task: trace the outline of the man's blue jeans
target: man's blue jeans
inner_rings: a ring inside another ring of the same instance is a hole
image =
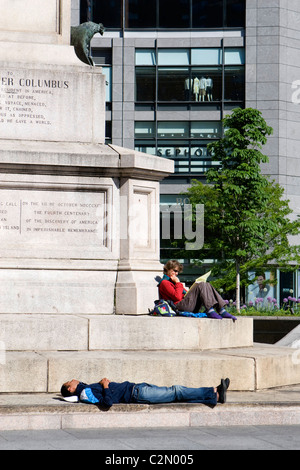
[[[153,404],[177,402],[196,403],[210,404],[215,405],[217,404],[217,393],[215,392],[213,387],[209,387],[191,388],[179,385],[174,385],[170,387],[161,387],[146,383],[141,383],[134,386],[132,394],[132,402],[139,403]]]

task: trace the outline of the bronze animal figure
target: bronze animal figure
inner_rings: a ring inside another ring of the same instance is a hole
[[[90,55],[90,44],[91,40],[96,33],[103,35],[105,29],[102,23],[99,24],[89,21],[76,26],[71,27],[71,45],[73,45],[77,56],[81,61],[89,65],[94,65]]]

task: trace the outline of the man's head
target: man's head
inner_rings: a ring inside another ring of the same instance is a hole
[[[76,391],[77,387],[80,382],[78,380],[74,379],[71,379],[73,380],[64,383],[61,388],[61,395],[64,397],[68,397],[74,395]]]

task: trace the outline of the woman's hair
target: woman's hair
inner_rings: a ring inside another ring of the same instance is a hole
[[[176,260],[169,260],[164,266],[164,274],[166,274],[170,269],[177,270],[179,274],[180,273],[183,271],[183,265]]]

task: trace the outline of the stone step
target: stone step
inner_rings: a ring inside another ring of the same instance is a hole
[[[259,396],[248,399],[235,401],[235,392],[227,394],[227,403],[211,407],[201,404],[174,403],[153,405],[135,404],[117,404],[104,412],[96,406],[79,403],[71,404],[60,400],[57,394],[34,394],[30,395],[18,394],[0,396],[0,431],[19,431],[73,429],[103,429],[154,428],[179,428],[218,426],[254,426],[271,425],[276,426],[283,425],[288,426],[300,424],[300,403],[292,397],[299,397],[299,391],[293,389],[287,392],[288,399],[291,394],[291,401],[261,400]]]
[[[0,334],[0,340],[6,351],[27,351],[68,350],[88,350],[88,337],[89,323],[87,318],[75,315],[41,314],[0,314],[0,321],[1,325]]]
[[[44,314],[1,314],[0,342],[6,351],[45,351],[126,350],[205,350],[253,346],[253,319],[240,317],[235,323],[229,319],[218,320],[178,317],[165,318],[146,315],[142,316],[114,315],[74,315]]]
[[[206,351],[160,351],[72,351],[6,352],[0,364],[0,393],[17,393],[58,392],[62,383],[73,378],[87,382],[96,382],[105,376],[114,381],[150,382],[159,385],[167,385],[178,384],[195,387],[217,385],[222,377],[231,377],[231,390],[241,391],[245,390],[252,391],[300,383],[300,368],[297,350],[269,345],[254,344],[254,347]]]

